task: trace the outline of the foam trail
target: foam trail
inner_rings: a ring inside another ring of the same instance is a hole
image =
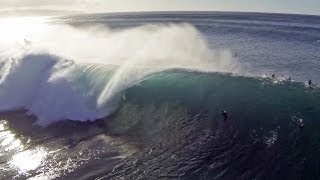
[[[241,68],[228,51],[213,51],[209,49],[206,42],[197,29],[188,24],[176,24],[148,25],[120,30],[113,30],[105,26],[100,25],[88,27],[76,28],[63,24],[50,24],[48,20],[30,19],[27,24],[23,21],[14,23],[0,20],[0,37],[5,39],[0,45],[0,72],[1,76],[0,83],[0,110],[28,109],[30,114],[38,116],[38,124],[47,125],[53,122],[66,119],[84,121],[105,117],[114,111],[120,103],[120,93],[129,87],[143,80],[147,75],[168,69],[177,68],[183,68],[191,70],[204,71],[240,72]],[[9,32],[12,27],[19,29],[13,32]],[[18,30],[26,27],[26,31]],[[15,51],[5,51],[9,48]]]

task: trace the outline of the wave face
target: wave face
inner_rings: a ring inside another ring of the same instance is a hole
[[[11,36],[18,35],[25,38],[22,42],[1,44],[0,91],[0,110],[5,111],[21,109],[26,109],[38,118],[38,124],[45,125],[61,120],[92,121],[109,115],[119,107],[122,91],[141,81],[148,75],[168,69],[177,68],[188,69],[194,71],[203,71],[240,72],[240,66],[228,51],[211,51],[199,32],[192,26],[188,24],[149,25],[121,30],[111,30],[107,27],[97,26],[79,29],[66,25],[50,25],[42,21],[29,19],[30,23],[34,23],[37,29],[28,28],[25,32],[15,31]],[[18,25],[7,23],[5,28],[22,27],[27,25],[18,21]],[[8,47],[17,49],[14,51],[5,51]]]
[[[234,118],[244,121],[248,120],[273,121],[279,121],[282,119],[290,119],[294,116],[301,116],[301,118],[312,120],[319,118],[320,98],[319,89],[306,87],[300,83],[295,83],[288,81],[279,81],[267,78],[257,78],[236,76],[225,74],[211,73],[188,72],[181,70],[171,70],[151,75],[148,79],[133,87],[126,90],[126,102],[134,102],[135,104],[152,105],[167,103],[177,104],[180,106],[195,112],[200,112],[204,110],[214,111],[216,116],[220,116],[220,110],[225,109],[229,110]]]

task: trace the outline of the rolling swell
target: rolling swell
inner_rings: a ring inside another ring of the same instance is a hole
[[[310,113],[319,111],[319,88],[307,88],[301,83],[277,80],[266,78],[259,78],[236,76],[231,74],[209,73],[203,73],[177,69],[165,71],[148,76],[146,79],[137,85],[130,88],[125,91],[127,101],[133,101],[142,104],[152,103],[175,102],[184,107],[191,109],[201,109],[205,108],[209,109],[224,108],[237,110],[241,109],[241,113],[248,117],[255,114],[251,112],[257,112],[268,120],[273,112],[290,113],[298,112],[302,113],[306,112]]]
[[[125,91],[125,100],[119,109],[112,117],[105,120],[108,132],[114,135],[122,135],[142,146],[141,151],[124,160],[110,173],[103,175],[102,179],[202,179],[254,179],[262,179],[266,177],[278,179],[299,179],[304,178],[317,179],[317,168],[310,168],[310,166],[318,167],[317,163],[320,157],[317,149],[318,145],[319,131],[318,125],[320,101],[319,89],[312,89],[306,88],[300,83],[285,82],[277,83],[270,79],[260,79],[247,77],[233,76],[229,74],[210,74],[177,70],[172,70],[152,75],[138,85],[132,87]],[[306,125],[305,129],[299,130],[296,118],[303,118]],[[225,122],[219,113],[224,109],[228,110],[229,116]]]

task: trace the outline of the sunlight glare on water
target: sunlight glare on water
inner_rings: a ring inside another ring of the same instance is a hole
[[[12,166],[18,169],[19,173],[23,174],[31,170],[37,169],[41,164],[44,159],[47,155],[48,154],[46,150],[44,148],[40,147],[35,148],[22,151],[24,147],[20,139],[16,138],[16,134],[10,131],[6,120],[1,120],[0,123],[0,151],[7,151],[5,152],[12,151],[17,153],[14,155],[9,163]]]
[[[0,148],[6,151],[18,150],[22,150],[23,149],[23,145],[21,142],[21,140],[15,137],[16,135],[12,132],[11,132],[7,126],[7,121],[3,120],[0,120]]]
[[[18,168],[20,173],[25,173],[28,171],[37,169],[41,164],[47,155],[48,154],[46,150],[43,148],[37,148],[30,150],[26,150],[19,153],[13,156],[12,160],[11,160],[10,164],[15,167]]]
[[[10,142],[13,142],[15,138],[14,139],[14,135],[10,133],[11,134],[6,135],[3,139],[1,143],[1,146],[6,146],[10,144],[12,143]]]
[[[0,131],[4,131],[5,130],[5,126],[0,122]]]

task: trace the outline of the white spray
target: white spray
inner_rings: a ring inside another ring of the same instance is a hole
[[[120,92],[144,79],[149,74],[173,68],[183,68],[191,70],[204,71],[240,72],[240,67],[227,50],[221,51],[214,51],[209,49],[206,42],[200,33],[192,26],[188,24],[174,24],[148,25],[121,30],[112,30],[102,25],[78,28],[63,24],[50,25],[47,20],[39,19],[26,19],[14,24],[10,21],[0,21],[0,38],[6,39],[0,45],[0,111],[25,108],[38,117],[38,124],[45,125],[57,121],[67,119],[84,121],[97,119],[108,115],[115,110],[118,102],[117,96]],[[90,63],[97,72],[100,66],[116,65],[118,68],[109,81],[102,78],[85,78],[89,75],[79,68]],[[10,32],[11,28],[25,28],[26,31],[17,30]],[[87,84],[95,84],[91,87]]]

